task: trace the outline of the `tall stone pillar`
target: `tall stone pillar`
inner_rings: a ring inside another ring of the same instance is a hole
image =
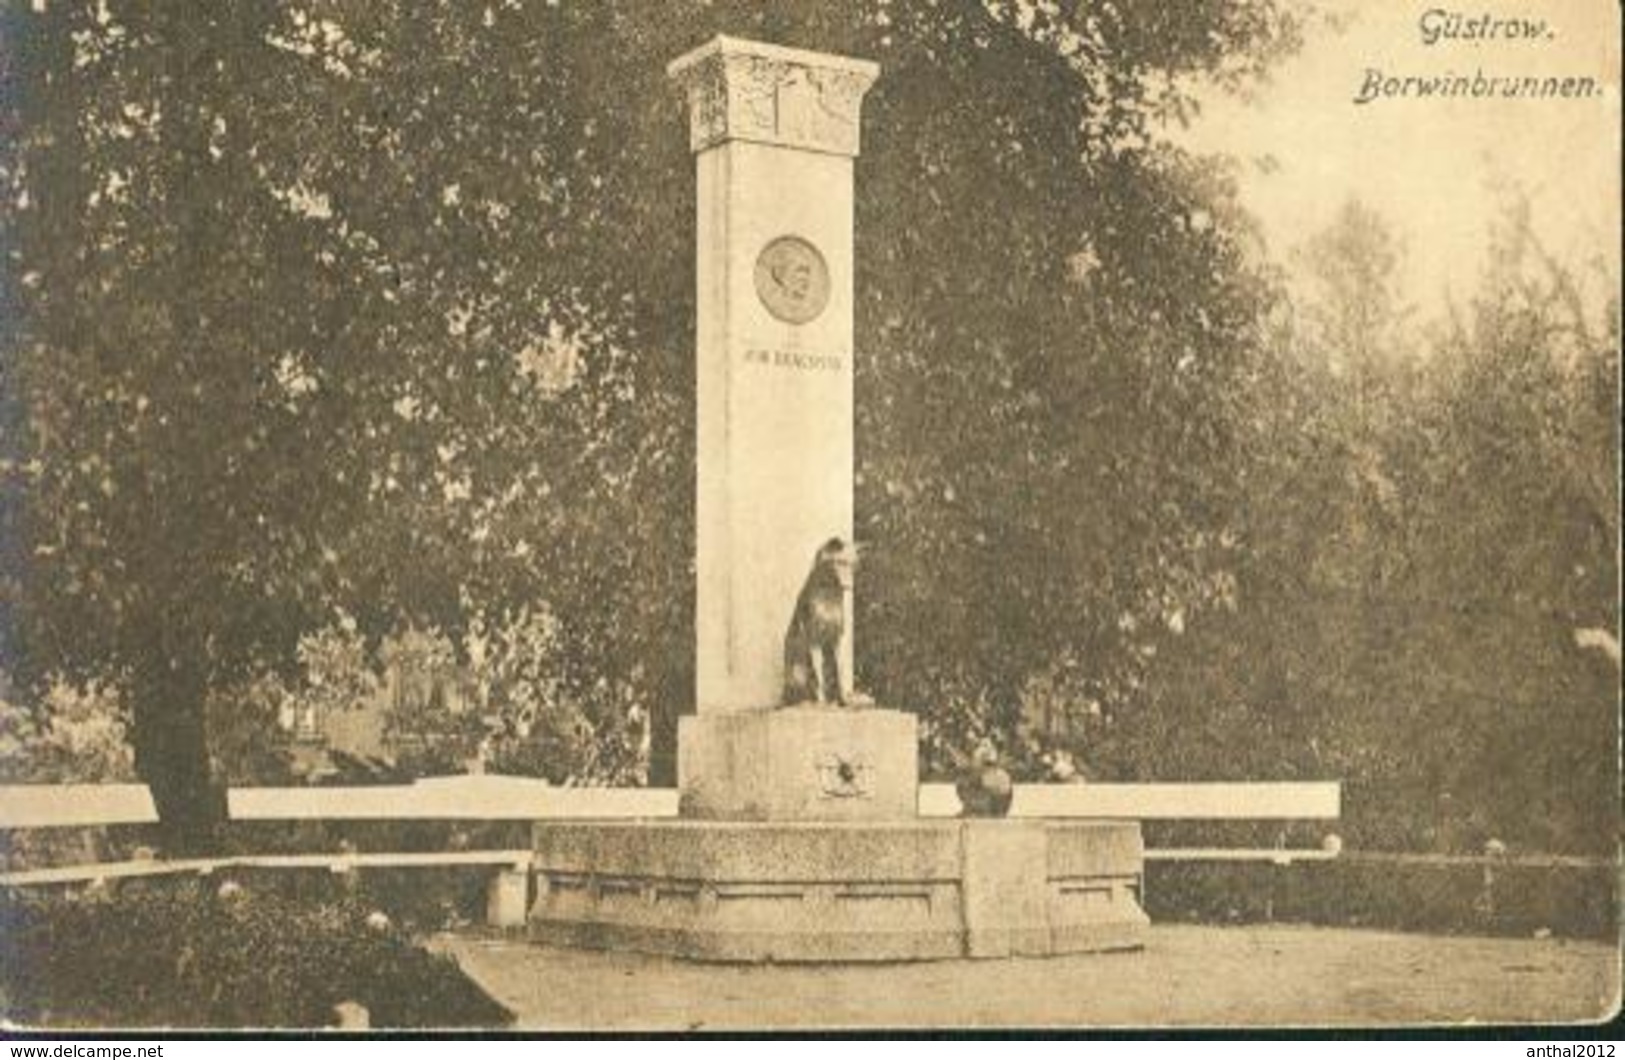
[[[680,719],[678,777],[684,816],[737,820],[844,820],[913,818],[917,800],[917,736],[913,715],[881,709],[777,708],[782,695],[785,633],[817,550],[833,537],[851,542],[853,523],[853,167],[859,147],[860,103],[879,71],[869,62],[720,37],[669,64],[668,73],[686,91],[697,170],[697,714]],[[841,663],[845,687],[852,674],[849,634]]]
[[[874,63],[719,36],[671,63],[667,71],[687,93],[697,172],[697,424],[697,709],[702,715],[774,706],[781,697],[783,634],[817,547],[834,536],[851,541],[853,516],[853,160],[859,150],[860,102],[879,72]]]

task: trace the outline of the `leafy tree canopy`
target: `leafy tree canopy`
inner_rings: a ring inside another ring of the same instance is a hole
[[[324,0],[196,5],[54,1],[6,8],[2,228],[5,270],[5,654],[30,681],[58,671],[116,676],[132,709],[137,769],[152,785],[173,846],[207,845],[224,805],[207,767],[206,693],[254,671],[293,666],[298,638],[345,609],[376,635],[404,618],[436,627],[544,598],[560,618],[573,686],[635,693],[666,720],[691,694],[693,179],[680,100],[664,79],[664,63],[718,31],[877,59],[885,70],[866,106],[857,221],[859,532],[876,545],[863,591],[863,667],[886,700],[929,712],[951,692],[1008,714],[1035,673],[1050,672],[1119,698],[1137,682],[1144,637],[1223,592],[1225,510],[1236,488],[1231,430],[1247,404],[1260,316],[1272,296],[1223,171],[1159,143],[1155,121],[1180,113],[1183,74],[1245,80],[1294,40],[1293,20],[1276,0],[1117,4],[802,2],[479,4]]]

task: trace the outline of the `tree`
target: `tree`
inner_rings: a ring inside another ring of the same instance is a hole
[[[1497,821],[1550,848],[1612,851],[1618,828],[1619,669],[1617,659],[1586,646],[1589,630],[1617,639],[1619,627],[1619,314],[1617,266],[1600,268],[1593,288],[1582,271],[1555,258],[1540,242],[1526,201],[1514,197],[1491,233],[1489,265],[1473,300],[1452,314],[1437,342],[1438,442],[1431,461],[1432,503],[1420,513],[1426,547],[1417,577],[1421,591],[1452,609],[1428,645],[1435,682],[1446,682],[1463,708],[1455,712],[1472,753],[1458,759],[1451,786]]]
[[[1617,411],[1618,303],[1588,295],[1581,277],[1542,249],[1524,206],[1500,219],[1489,239],[1490,267],[1472,300],[1443,319],[1412,328],[1396,276],[1399,235],[1365,207],[1348,207],[1297,259],[1308,275],[1281,321],[1280,352],[1253,386],[1256,415],[1244,443],[1248,487],[1236,526],[1234,613],[1218,609],[1166,645],[1147,683],[1140,725],[1103,749],[1112,756],[1189,778],[1340,778],[1345,788],[1344,834],[1365,848],[1478,850],[1491,837],[1524,848],[1588,852],[1612,849],[1617,801],[1618,664],[1587,643],[1618,628]]]
[[[207,693],[260,671],[292,667],[298,638],[346,610],[374,637],[404,621],[438,628],[544,599],[561,621],[567,686],[606,718],[630,702],[656,712],[656,779],[669,778],[672,728],[692,689],[692,164],[665,62],[719,31],[880,59],[887,73],[868,103],[869,153],[859,162],[859,509],[877,558],[864,589],[864,667],[887,700],[929,713],[944,695],[981,694],[1007,714],[1027,679],[1056,668],[1097,683],[1125,667],[1121,615],[1163,616],[1199,602],[1232,480],[1227,435],[1265,289],[1224,174],[1156,142],[1152,122],[1179,109],[1184,74],[1244,78],[1293,40],[1293,24],[1275,2],[1093,9],[1061,4],[707,3],[530,6],[255,0],[223,6],[60,3],[8,9],[4,231],[8,260],[7,505],[6,638],[32,679],[61,667],[116,676],[132,705],[137,769],[152,786],[171,850],[210,846],[225,804],[208,764]]]

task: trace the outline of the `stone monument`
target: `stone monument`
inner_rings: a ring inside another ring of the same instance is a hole
[[[679,820],[537,825],[538,894],[530,917],[532,937],[545,941],[727,960],[899,959],[1067,952],[1137,946],[1146,919],[1138,904],[1143,848],[1135,823],[923,820],[918,815],[917,735],[914,715],[884,708],[783,702],[787,634],[810,563],[853,538],[853,177],[863,97],[880,71],[869,62],[720,37],[671,63],[667,72],[686,93],[697,172],[697,652],[695,713],[681,719],[678,742]],[[853,704],[851,591],[842,600],[838,701]]]
[[[784,637],[809,562],[827,539],[853,540],[853,173],[862,98],[879,73],[872,63],[720,38],[672,63],[667,71],[686,92],[697,168],[697,606],[696,715],[682,719],[678,745],[679,786],[685,815],[725,819],[863,819],[912,815],[916,796],[916,739],[913,716],[891,710],[841,713],[792,706],[775,712],[784,682]],[[851,676],[852,615],[838,670]]]

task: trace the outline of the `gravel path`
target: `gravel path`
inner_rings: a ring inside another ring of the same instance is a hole
[[[1620,950],[1606,944],[1574,941],[1445,937],[1295,926],[1209,927],[1153,926],[1143,952],[1060,958],[827,966],[708,966],[658,958],[543,948],[513,937],[440,937],[434,942],[519,1015],[519,1028],[562,1030],[824,1029],[874,1027],[1414,1026],[1467,1023],[1567,1023],[1600,1020],[1619,1006]]]

